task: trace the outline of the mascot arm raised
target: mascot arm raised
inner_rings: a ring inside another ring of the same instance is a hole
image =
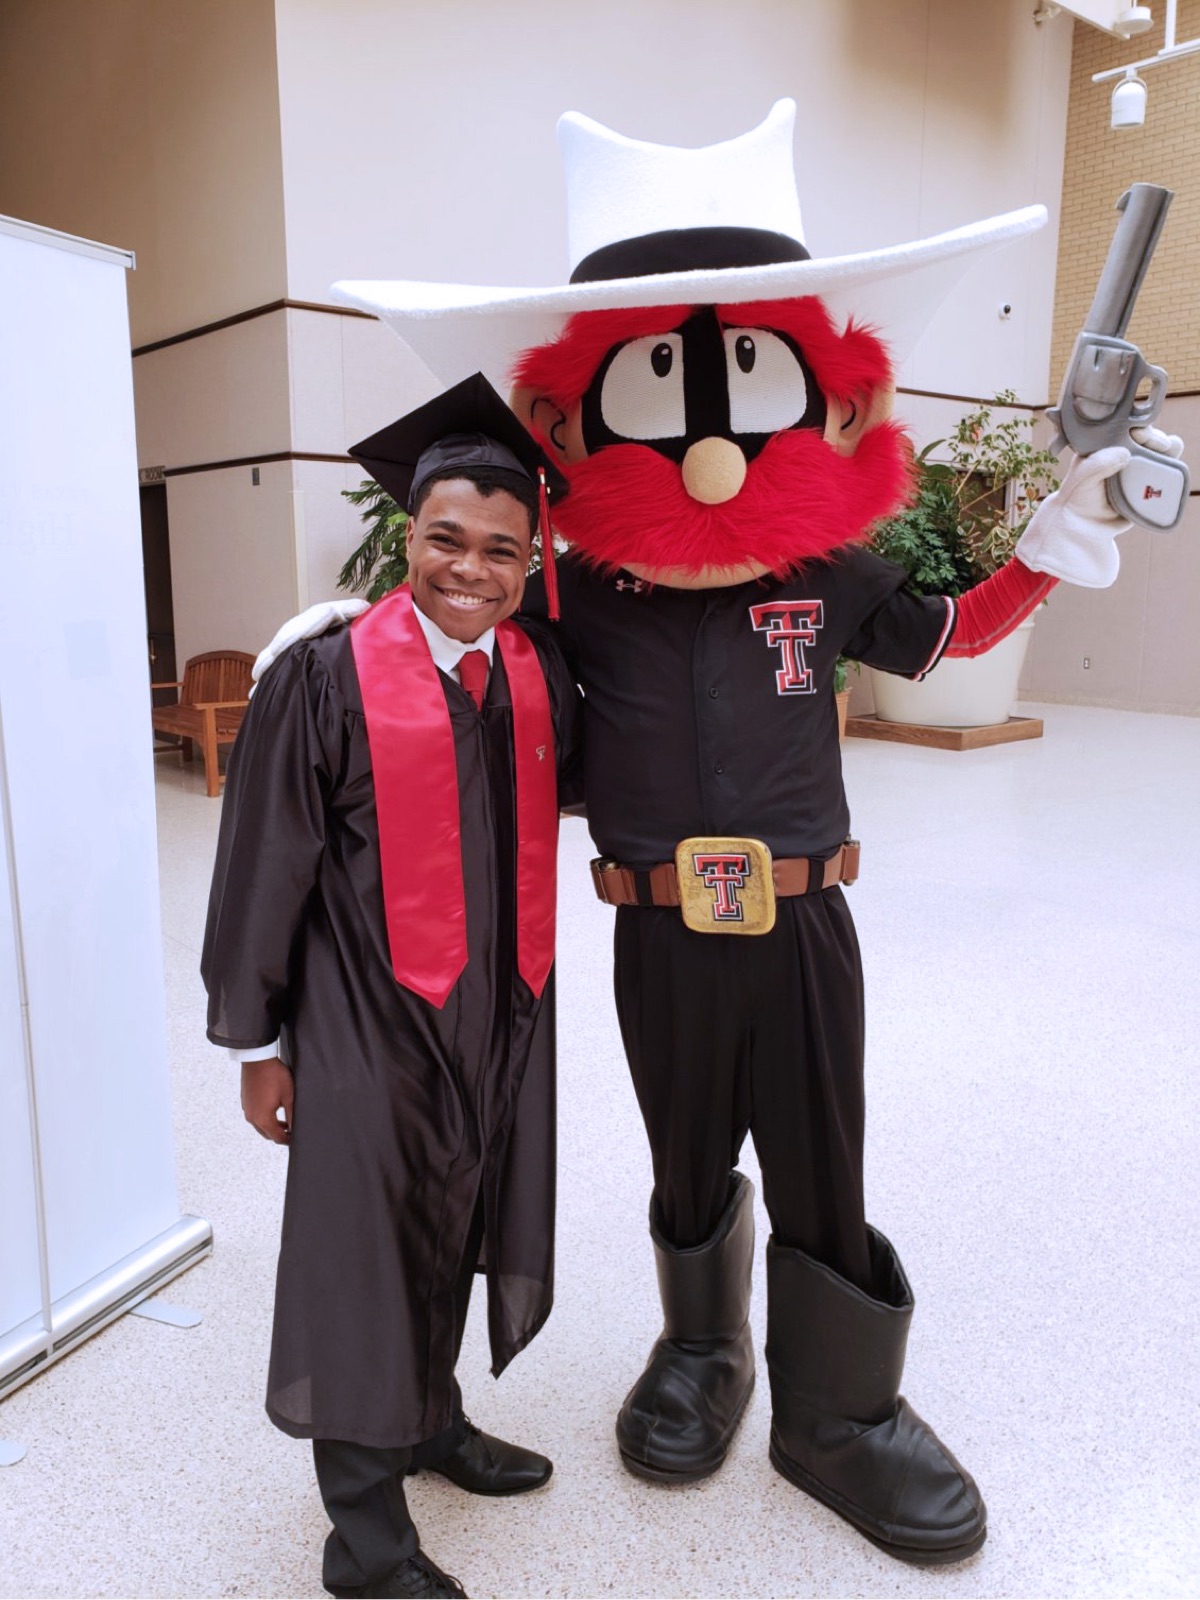
[[[1131,453],[1122,447],[1109,447],[1085,457],[1072,456],[1059,488],[1041,502],[1017,544],[1013,560],[958,600],[955,630],[945,654],[950,657],[975,657],[996,645],[1030,615],[1059,580],[1086,588],[1109,588],[1119,573],[1119,556],[1115,541],[1131,525],[1111,510],[1104,484],[1128,464]],[[1182,454],[1183,440],[1150,427],[1136,431],[1137,442],[1176,459]]]

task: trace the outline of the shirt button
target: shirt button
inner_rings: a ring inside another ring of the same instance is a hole
[[[719,697],[719,689],[714,686],[709,689],[708,693],[710,698],[715,699]]]
[[[714,768],[714,772],[718,775],[722,775],[726,769],[722,763],[717,763]]]

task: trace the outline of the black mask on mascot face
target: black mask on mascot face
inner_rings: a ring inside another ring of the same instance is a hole
[[[750,463],[778,431],[802,427],[824,432],[827,412],[824,396],[796,341],[786,334],[759,327],[722,326],[713,308],[699,308],[676,330],[614,346],[605,357],[582,399],[582,435],[589,456],[608,446],[635,442],[681,464],[692,446],[712,437],[733,440]]]
[[[900,430],[890,423],[891,373],[885,350],[869,332],[851,327],[839,335],[819,300],[809,299],[730,306],[580,313],[556,341],[526,353],[517,364],[513,408],[555,451],[571,491],[555,512],[555,524],[582,556],[605,568],[623,566],[662,582],[706,588],[771,571],[781,573],[863,535],[872,522],[904,500],[908,476],[907,454]]]

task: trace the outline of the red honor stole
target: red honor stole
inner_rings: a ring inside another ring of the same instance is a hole
[[[363,701],[376,798],[385,914],[393,971],[398,982],[439,1008],[443,1006],[468,960],[455,744],[441,679],[416,616],[407,584],[382,599],[352,622],[351,643]],[[536,997],[542,994],[554,956],[558,816],[554,734],[546,681],[533,645],[517,625],[505,620],[496,627],[496,639],[509,684],[512,706],[516,789],[517,969]]]

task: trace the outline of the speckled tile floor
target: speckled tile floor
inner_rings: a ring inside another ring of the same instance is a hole
[[[844,761],[865,870],[851,897],[868,971],[868,1213],[898,1246],[918,1295],[904,1389],[977,1476],[990,1506],[990,1540],[971,1563],[941,1572],[899,1567],[773,1473],[765,1455],[770,1412],[764,1376],[724,1471],[693,1489],[658,1490],[624,1474],[613,1443],[612,1418],[658,1329],[653,1265],[644,1222],[650,1169],[610,1006],[610,913],[590,898],[583,825],[564,828],[560,960],[561,1158],[557,1308],[545,1332],[497,1385],[490,1380],[477,1300],[460,1369],[469,1409],[483,1426],[548,1451],[557,1467],[547,1490],[515,1502],[471,1500],[440,1480],[416,1479],[410,1496],[425,1545],[478,1596],[1185,1596],[1200,1592],[1200,1370],[1196,1347],[1198,1060],[1200,1052],[1200,721],[1047,706],[1045,739],[961,755],[852,740]],[[198,952],[219,807],[173,757],[157,758],[164,921],[181,1206],[213,1220],[216,1253],[167,1292],[204,1315],[191,1332],[126,1317],[0,1405],[0,1434],[28,1446],[24,1461],[0,1472],[0,1595],[317,1596],[324,1521],[305,1448],[275,1432],[261,1412],[283,1160],[241,1123],[233,1073],[204,1040]],[[761,1349],[764,1305],[760,1252],[753,1315]]]

